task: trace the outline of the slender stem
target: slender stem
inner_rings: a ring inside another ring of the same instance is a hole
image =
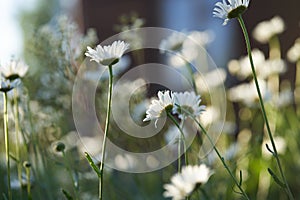
[[[28,200],[31,200],[32,198],[31,189],[30,174],[30,167],[26,167],[26,171],[27,185],[27,190]]]
[[[196,84],[193,74],[193,67],[191,63],[187,62],[186,63],[186,67],[189,73],[192,83],[193,88],[196,94],[198,93],[197,90]]]
[[[72,173],[71,168],[69,164],[69,160],[66,155],[65,151],[63,149],[62,153],[66,167],[66,171],[67,170],[72,181],[73,188],[75,193],[75,199],[77,200],[78,198],[78,188],[76,182]]]
[[[180,134],[178,144],[178,172],[182,171],[181,170],[181,161],[180,157],[181,153],[181,142],[183,141],[184,152],[185,164],[188,165],[188,159],[186,150],[185,139],[183,131],[179,124],[176,120],[172,115],[171,113],[167,112],[167,115],[175,125],[178,129],[180,132]]]
[[[111,108],[112,93],[113,83],[113,76],[112,65],[110,65],[108,66],[109,72],[109,89],[108,93],[107,110],[106,119],[104,136],[103,141],[102,149],[102,153],[100,167],[100,171],[101,175],[99,185],[99,199],[102,200],[103,194],[103,176],[104,164],[106,145],[106,140],[109,129],[110,118]]]
[[[18,103],[18,93],[17,89],[18,88],[14,89],[14,104],[15,120],[15,124],[16,142],[16,157],[18,160],[17,166],[18,178],[21,187],[22,185],[22,163],[20,157],[20,139],[19,124],[19,120]],[[21,191],[22,193],[22,190]]]
[[[249,38],[247,30],[244,22],[241,15],[239,15],[238,20],[242,29],[245,38],[247,49],[247,50],[250,62],[254,80],[255,82],[256,88],[259,98],[260,105],[264,120],[265,121],[268,134],[271,141],[272,146],[273,150],[273,156],[275,157],[281,176],[285,184],[285,190],[287,193],[290,200],[293,200],[294,198],[289,187],[287,180],[283,172],[283,170],[279,158],[277,150],[273,137],[269,123],[266,113],[264,105],[263,100],[258,82],[255,69],[253,62],[251,51],[251,47]]]
[[[11,200],[12,200],[11,182],[10,170],[10,166],[9,149],[9,142],[8,125],[8,119],[7,102],[7,92],[3,92],[4,106],[4,111],[3,115],[4,123],[5,143],[6,156],[7,172],[7,176],[8,194],[8,199]]]
[[[197,124],[200,128],[204,134],[208,139],[217,155],[220,159],[223,165],[233,180],[236,185],[239,189],[241,193],[245,198],[245,199],[249,200],[249,198],[241,186],[239,182],[236,178],[233,173],[229,168],[225,161],[224,157],[221,155],[219,151],[215,145],[213,141],[205,129],[195,117],[188,111],[183,108],[180,108],[189,115]]]
[[[277,35],[275,35],[270,39],[269,44],[269,55],[270,59],[279,59],[281,58],[280,43],[279,39]]]

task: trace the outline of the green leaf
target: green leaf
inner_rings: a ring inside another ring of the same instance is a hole
[[[73,198],[66,190],[62,189],[62,191],[67,200],[73,200]]]
[[[101,178],[101,172],[97,166],[95,164],[90,156],[86,151],[85,153],[86,159],[87,159],[90,165],[96,173],[99,178]]]
[[[242,171],[240,169],[240,177],[239,186],[243,185],[242,184],[242,179],[243,181],[242,176]]]
[[[4,193],[2,193],[3,198],[4,200],[8,200],[8,199]]]
[[[20,162],[14,155],[10,153],[9,156],[9,157],[15,161],[15,162],[19,163]]]
[[[269,152],[274,156],[275,156],[273,151],[272,151],[268,145],[267,143],[266,146],[266,147]]]
[[[283,188],[286,188],[285,184],[281,181],[273,171],[269,168],[268,167],[268,171],[276,183]]]

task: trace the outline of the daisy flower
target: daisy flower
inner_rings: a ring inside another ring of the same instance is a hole
[[[252,76],[252,72],[251,67],[248,56],[243,56],[238,60],[232,60],[228,63],[228,67],[229,71],[232,75],[236,75],[239,79],[243,80],[251,76]],[[266,60],[264,53],[258,49],[255,49],[251,50],[251,51],[255,68],[255,70],[259,70],[259,69],[264,67]]]
[[[172,110],[173,106],[173,99],[170,95],[170,91],[159,91],[158,94],[158,101],[157,99],[153,100],[152,101],[149,107],[146,112],[146,118],[142,121],[146,122],[145,121],[155,120],[155,128],[157,124],[157,121],[166,113],[164,112],[169,112]]]
[[[119,40],[114,42],[113,41],[112,45],[105,46],[97,45],[96,49],[92,49],[92,48],[88,46],[87,48],[88,50],[85,54],[86,56],[92,58],[90,59],[91,61],[93,60],[105,66],[113,65],[117,63],[127,49],[129,49],[129,44]]]
[[[187,36],[183,33],[179,32],[174,32],[167,38],[161,41],[160,46],[159,44],[159,49],[160,49],[162,53],[166,51],[177,51],[177,52],[181,50],[182,48],[182,46]]]
[[[224,21],[223,25],[226,25],[230,19],[237,18],[237,17],[245,12],[249,4],[250,0],[228,0],[228,4],[226,1],[227,0],[223,0],[221,4],[221,2],[216,3],[215,6],[213,14],[214,17],[218,17],[222,19],[224,19]]]
[[[180,119],[184,119],[185,117],[185,112],[183,112],[181,108],[182,108],[188,111],[195,117],[200,115],[203,110],[204,112],[204,110],[206,106],[202,105],[200,105],[201,101],[201,97],[200,95],[196,95],[195,92],[187,92],[187,91],[183,93],[182,92],[178,93],[173,93],[174,103],[174,104],[179,106],[177,106],[173,108],[173,114],[178,114],[178,116]]]
[[[300,38],[296,39],[296,40],[293,46],[289,49],[287,53],[287,57],[290,62],[296,62],[300,60]]]
[[[8,79],[4,79],[2,76],[0,79],[0,91],[3,92],[7,92],[13,89],[18,86],[19,82],[20,84],[20,79],[16,79],[12,80],[12,81]]]
[[[184,166],[181,172],[174,175],[171,179],[171,183],[169,184],[165,184],[164,186],[165,192],[163,193],[164,197],[172,197],[173,200],[181,200],[188,196],[190,196],[196,187],[197,186],[206,183],[210,177],[213,173],[206,165],[202,164],[198,166],[194,166],[188,165],[190,166]]]
[[[24,63],[21,61],[12,60],[11,62],[7,64],[0,67],[0,72],[5,78],[10,80],[14,80],[18,78],[25,77],[23,76],[27,73],[29,66]]]
[[[272,20],[260,22],[254,29],[253,33],[253,37],[259,42],[262,43],[266,43],[275,35],[277,35],[281,33],[285,30],[285,26],[284,22],[282,18],[278,16],[276,16],[271,19]]]

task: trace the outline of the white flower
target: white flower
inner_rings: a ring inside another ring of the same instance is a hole
[[[24,77],[24,76],[27,72],[29,67],[24,62],[20,61],[12,60],[11,62],[7,64],[0,67],[0,73],[7,79],[13,80],[19,78]]]
[[[291,47],[287,53],[287,57],[290,62],[296,62],[300,60],[300,38],[298,38],[297,40],[296,38],[295,44]]]
[[[86,56],[91,58],[91,60],[93,60],[105,66],[113,65],[117,63],[126,50],[129,48],[129,44],[119,40],[114,42],[113,41],[112,45],[105,46],[97,45],[97,46],[95,50],[88,46],[87,48],[88,50],[85,54]]]
[[[258,77],[262,79],[265,79],[272,75],[277,74],[281,74],[285,72],[286,72],[286,66],[285,62],[281,59],[275,59],[273,60],[266,60],[263,66],[262,66],[258,68],[257,73]]]
[[[218,17],[222,19],[224,19],[224,21],[223,25],[226,25],[230,19],[238,17],[241,14],[246,10],[249,4],[250,0],[228,0],[228,5],[226,1],[227,0],[223,0],[221,4],[221,2],[218,2],[214,5],[216,6],[214,9],[213,15],[214,17]]]
[[[281,17],[277,16],[276,16],[271,19],[272,20],[260,22],[255,28],[253,32],[253,36],[257,41],[262,43],[266,43],[275,35],[277,35],[283,32],[285,28],[285,26],[284,22]]]
[[[286,65],[284,61],[280,59],[270,60],[266,60],[263,52],[257,49],[254,49],[250,52],[252,52],[253,61],[255,69],[259,78],[264,79],[268,78],[271,75],[284,73],[286,70]],[[237,60],[232,60],[228,63],[228,67],[229,71],[232,75],[236,75],[238,78],[242,80],[252,76],[252,72],[250,62],[248,56],[244,56]]]
[[[184,109],[194,116],[198,116],[204,111],[206,106],[202,105],[200,105],[201,101],[201,97],[200,95],[196,95],[195,92],[187,92],[187,91],[183,93],[182,92],[178,93],[173,93],[174,103],[175,105],[179,105],[173,108],[173,112],[174,114],[178,114],[178,116],[180,119],[184,119],[187,113],[184,113],[186,112],[181,110]]]
[[[100,65],[95,69],[89,67],[88,71],[85,72],[83,76],[84,79],[92,81],[99,81],[99,77],[102,81],[109,78],[109,74],[108,70],[104,70],[105,66]],[[131,62],[130,57],[126,55],[121,58],[120,58],[119,62],[114,65],[114,76],[116,76],[120,74],[126,70],[126,68],[128,68]],[[98,76],[100,76],[101,73],[101,77]]]
[[[191,166],[191,165],[183,167],[181,173],[178,173],[172,176],[170,184],[165,184],[164,187],[166,191],[163,193],[164,197],[172,197],[173,200],[182,200],[186,197],[190,195],[196,187],[197,185],[206,183],[210,177],[213,173],[206,165],[202,164],[199,166]]]
[[[12,80],[12,81],[8,79],[4,79],[2,76],[0,79],[0,91],[3,92],[7,92],[18,86],[20,82],[20,79],[16,79]]]
[[[216,88],[221,85],[225,83],[224,82],[226,79],[226,73],[224,69],[218,68],[219,69],[215,69],[208,72],[204,75],[198,74],[195,75],[195,81],[196,85],[200,92],[209,92],[210,89]]]
[[[191,45],[187,45],[192,41],[194,43],[199,44],[197,45],[205,46],[212,42],[214,40],[215,36],[214,32],[210,30],[207,30],[203,31],[193,31],[189,32],[188,37],[191,40],[186,40],[185,43],[189,43],[186,45],[190,46]]]
[[[158,94],[158,100],[152,100],[150,105],[146,112],[146,118],[142,121],[146,121],[155,120],[155,127],[156,125],[158,120],[162,117],[165,112],[169,112],[173,107],[173,98],[171,98],[170,93],[170,91],[163,91],[165,92],[159,91]]]
[[[173,32],[169,37],[161,41],[159,48],[162,53],[166,51],[180,51],[182,48],[183,43],[185,40],[187,36],[183,33],[179,32]]]
[[[228,67],[229,71],[232,75],[237,75],[239,79],[244,79],[250,76],[252,76],[252,72],[250,62],[248,56],[244,56],[237,60],[232,60],[228,63]],[[265,61],[265,56],[262,51],[261,51],[257,49],[253,49],[251,52],[252,54],[254,65],[256,71],[263,67],[264,67]]]
[[[231,101],[238,102],[242,102],[249,106],[251,106],[256,103],[257,103],[259,99],[258,96],[254,81],[253,81],[250,83],[241,84],[239,85],[229,89],[228,93],[228,97]],[[270,100],[271,96],[271,94],[269,90],[267,89],[267,85],[266,81],[259,79],[258,80],[263,100]]]

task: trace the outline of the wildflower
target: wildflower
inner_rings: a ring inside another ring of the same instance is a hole
[[[215,6],[213,14],[214,17],[218,17],[222,19],[224,19],[224,21],[223,25],[226,25],[230,19],[237,18],[237,17],[245,12],[249,4],[250,0],[228,0],[229,5],[225,0],[223,0],[223,3],[219,2],[215,4],[216,8]]]
[[[88,46],[87,48],[88,50],[85,54],[86,56],[91,58],[91,62],[93,60],[105,66],[113,65],[117,63],[124,53],[129,47],[129,44],[119,40],[112,43],[112,45],[105,46],[97,45],[96,49],[95,50]]]
[[[204,105],[200,105],[201,101],[201,97],[200,95],[196,95],[195,92],[187,92],[187,91],[183,93],[174,93],[173,96],[175,105],[179,105],[175,107],[174,107],[173,111],[174,115],[176,113],[180,119],[184,119],[185,117],[185,112],[182,111],[182,109],[184,109],[194,116],[198,116],[200,115],[203,110],[204,112],[205,107]]]
[[[169,184],[165,184],[164,187],[166,191],[163,193],[164,197],[172,197],[173,200],[181,200],[188,196],[193,192],[196,187],[207,182],[210,177],[213,173],[206,165],[202,164],[198,166],[184,166],[181,172],[174,175],[171,179],[171,183]]]
[[[224,69],[218,68],[219,69],[215,69],[208,72],[202,76],[203,75],[197,74],[195,76],[195,81],[196,85],[200,92],[209,92],[210,89],[216,88],[223,84],[225,84],[224,83],[226,79],[226,73]]]
[[[16,79],[12,81],[8,79],[3,80],[5,79],[2,76],[0,79],[0,91],[3,92],[7,92],[13,89],[18,86],[19,82],[20,84],[20,79]]]
[[[159,48],[162,51],[160,52],[169,51],[180,51],[182,48],[182,46],[187,36],[183,33],[179,32],[174,32],[167,38],[161,41]]]
[[[296,39],[295,43],[289,50],[287,54],[287,57],[290,62],[296,62],[300,60],[300,38]]]
[[[260,78],[265,79],[272,75],[277,74],[281,74],[285,72],[286,72],[286,66],[285,62],[281,59],[275,59],[273,60],[266,60],[263,67],[259,68],[259,70],[257,70],[258,76]]]
[[[252,75],[251,67],[248,56],[244,56],[237,60],[232,60],[228,63],[228,67],[229,71],[232,75],[237,75],[239,79],[244,79]],[[255,68],[257,70],[264,67],[265,61],[265,56],[262,51],[261,51],[258,49],[254,49],[250,52],[252,52],[252,55]]]
[[[12,60],[11,62],[7,64],[0,67],[0,72],[5,78],[10,80],[12,81],[18,78],[24,77],[24,76],[27,72],[29,67],[24,62],[20,61]]]
[[[89,67],[89,70],[84,73],[83,78],[90,81],[94,81],[98,82],[100,77],[101,81],[109,78],[109,72],[103,68],[105,68],[105,67],[100,65],[98,66],[94,66],[98,68],[93,68]],[[118,60],[120,61],[114,65],[114,76],[116,76],[120,74],[126,70],[126,68],[128,68],[131,62],[130,57],[128,56],[124,56]],[[100,75],[101,73],[101,77]]]
[[[155,127],[156,125],[158,120],[162,117],[165,112],[169,112],[172,110],[173,106],[173,98],[171,98],[170,93],[170,91],[163,91],[165,92],[159,91],[158,94],[158,100],[152,100],[151,104],[146,112],[146,118],[142,121],[146,121],[155,120]]]
[[[283,32],[285,28],[285,26],[284,22],[282,18],[278,16],[276,16],[271,19],[272,20],[260,22],[254,29],[253,33],[253,37],[259,42],[263,43],[267,43],[274,35],[277,35]]]
[[[250,83],[241,84],[237,86],[230,89],[229,88],[228,96],[231,101],[238,102],[242,102],[249,106],[251,106],[257,102],[259,98],[257,93],[254,81],[253,81]],[[269,90],[267,89],[267,85],[266,81],[259,79],[258,78],[258,82],[261,90],[262,98],[265,100],[270,100],[271,96],[271,94]]]
[[[205,30],[203,31],[193,31],[189,32],[188,37],[191,40],[187,40],[184,42],[184,46],[185,44],[189,46],[190,46],[189,44],[192,40],[192,42],[202,46],[205,46],[212,42],[214,40],[215,36],[214,32],[210,30]]]

